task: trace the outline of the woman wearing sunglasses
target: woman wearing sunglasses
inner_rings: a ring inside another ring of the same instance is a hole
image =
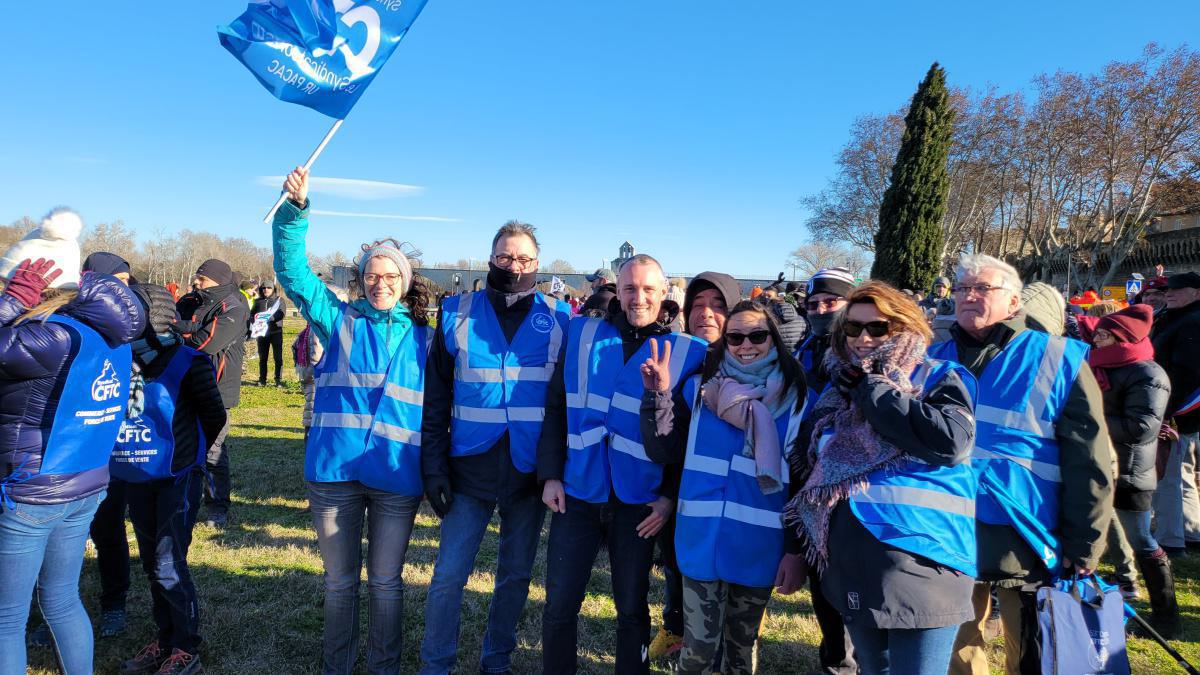
[[[642,366],[651,375],[642,407],[642,425],[647,455],[669,457],[686,449],[678,503],[675,542],[678,565],[683,577],[684,640],[679,663],[679,673],[710,672],[719,643],[724,642],[723,674],[752,674],[754,642],[773,586],[790,593],[799,586],[802,563],[798,555],[785,556],[781,513],[787,498],[788,467],[785,450],[799,428],[806,390],[804,373],[789,352],[767,307],[745,300],[731,309],[722,339],[712,345],[701,374],[684,383],[681,405],[671,401],[666,355]]]
[[[975,573],[974,477],[967,463],[975,437],[972,410],[975,380],[959,363],[926,359],[925,352],[932,333],[916,303],[885,283],[869,282],[848,293],[846,309],[834,319],[826,362],[833,383],[820,397],[797,438],[792,458],[794,495],[784,515],[808,561],[820,570],[823,593],[844,617],[861,673],[888,673],[893,663],[899,672],[943,675],[947,670],[958,626],[973,617],[972,592]]]

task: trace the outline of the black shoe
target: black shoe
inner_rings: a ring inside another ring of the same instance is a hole
[[[146,675],[157,672],[169,656],[157,639],[144,647],[132,658],[121,663],[118,671],[120,675]]]
[[[99,633],[100,637],[114,637],[124,632],[126,625],[126,613],[124,609],[102,611],[99,629]]]
[[[228,517],[227,512],[217,511],[215,512],[209,512],[203,524],[209,527],[216,528],[223,528],[227,525]]]
[[[1146,590],[1151,612],[1148,622],[1163,638],[1170,639],[1177,638],[1181,631],[1180,619],[1171,564],[1168,556],[1161,553],[1157,555],[1137,558],[1137,562]]]
[[[203,671],[198,654],[190,654],[179,649],[173,649],[172,653],[161,665],[157,672],[159,675],[193,675]]]
[[[1188,557],[1186,548],[1182,547],[1171,547],[1163,546],[1161,547],[1172,560],[1180,559],[1184,559]]]

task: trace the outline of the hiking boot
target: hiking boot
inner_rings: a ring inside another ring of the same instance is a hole
[[[1125,600],[1130,601],[1138,599],[1139,595],[1139,589],[1135,582],[1123,582],[1118,584],[1122,596]]]
[[[42,648],[50,647],[52,644],[52,636],[48,624],[43,622],[29,635],[29,642],[31,646]]]
[[[124,609],[118,609],[116,610],[107,610],[102,612],[99,629],[99,636],[107,638],[116,636],[124,632],[126,625],[126,613]]]
[[[209,527],[216,528],[224,528],[227,524],[228,517],[226,512],[220,511],[210,511],[207,515],[203,524]]]
[[[682,648],[683,636],[675,634],[665,627],[661,627],[649,646],[648,653],[648,657],[652,661],[667,657],[676,653]]]
[[[157,672],[162,664],[167,660],[167,652],[156,639],[141,650],[132,658],[121,663],[118,671],[120,675],[146,675]]]
[[[171,655],[162,664],[157,671],[157,675],[191,675],[202,672],[202,667],[198,654],[190,654],[177,648],[172,650]]]

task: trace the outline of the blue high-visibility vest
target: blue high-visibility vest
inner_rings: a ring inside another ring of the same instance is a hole
[[[933,465],[911,456],[907,456],[898,466],[874,471],[867,477],[867,487],[849,497],[849,507],[861,524],[881,542],[923,557],[972,577],[977,575],[976,552],[976,479],[969,461],[953,466]],[[911,379],[914,385],[930,390],[951,371],[956,372],[966,387],[973,400],[976,394],[976,380],[966,368],[955,362],[927,359],[915,370]],[[832,437],[829,429],[819,442],[825,443]]]
[[[49,433],[44,435],[44,450],[39,473],[44,475],[78,473],[107,466],[127,407],[132,360],[132,350],[128,344],[112,346],[95,330],[67,316],[54,314],[46,320],[66,327],[72,337],[71,360]]]
[[[1026,329],[1016,336],[988,365],[980,378],[980,393],[976,405],[976,440],[971,462],[978,479],[976,517],[982,523],[1013,526],[1052,573],[1059,568],[1060,547],[1058,533],[1061,486],[1060,451],[1055,434],[1055,424],[1063,412],[1070,391],[1086,358],[1088,347],[1083,342]],[[934,345],[931,351],[953,359],[956,353],[954,341]]]
[[[336,332],[331,336],[324,356],[314,371],[316,388],[314,398],[312,424],[306,449],[305,479],[316,482],[358,481],[369,487],[393,493],[416,496],[423,494],[420,463],[420,446],[425,364],[432,332],[426,327],[410,323],[393,353],[389,351],[385,335],[351,306],[343,305]]]
[[[721,581],[759,588],[772,586],[784,551],[784,533],[781,514],[787,501],[789,469],[786,458],[802,420],[803,403],[795,409],[781,413],[774,421],[782,452],[780,468],[785,488],[771,494],[763,494],[757,481],[757,467],[754,458],[742,455],[746,433],[720,419],[698,397],[700,376],[690,378],[684,390],[685,399],[692,402],[692,414],[678,503],[675,539],[676,554],[680,571],[689,578],[702,581]]]
[[[569,305],[537,292],[528,313],[509,344],[485,291],[449,297],[444,301],[439,324],[448,353],[455,358],[454,391],[451,427],[451,457],[484,454],[507,430],[513,465],[522,473],[533,472],[536,466],[536,450],[545,414],[546,389],[557,363],[570,317]]]
[[[662,466],[651,461],[645,453],[640,428],[640,402],[644,390],[639,366],[651,355],[649,338],[629,360],[625,362],[621,336],[617,328],[601,318],[574,319],[569,325],[564,376],[567,409],[568,447],[563,483],[566,493],[578,499],[592,503],[608,502],[611,489],[622,502],[629,504],[646,504],[657,500],[662,477]],[[707,345],[705,340],[679,333],[653,337],[661,350],[665,342],[671,343],[670,379],[673,392],[702,365]]]
[[[793,354],[805,372],[807,387],[807,394],[803,416],[807,417],[821,396],[824,388],[817,390],[815,372],[820,363],[814,363],[814,352],[809,347],[817,336],[813,334],[809,334]]]
[[[144,408],[140,415],[125,419],[120,429],[110,463],[110,474],[117,479],[138,483],[178,476],[203,463],[206,457],[208,445],[198,420],[194,421],[197,427],[197,445],[192,462],[178,471],[174,470],[175,443],[173,421],[182,383],[194,359],[200,359],[211,368],[211,361],[205,354],[180,344],[164,369],[155,379],[146,382],[143,390]]]

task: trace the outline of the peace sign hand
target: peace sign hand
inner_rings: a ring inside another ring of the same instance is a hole
[[[670,387],[670,370],[671,344],[670,340],[664,340],[662,353],[660,358],[657,340],[650,338],[650,357],[640,366],[644,387],[648,391],[668,391]]]

